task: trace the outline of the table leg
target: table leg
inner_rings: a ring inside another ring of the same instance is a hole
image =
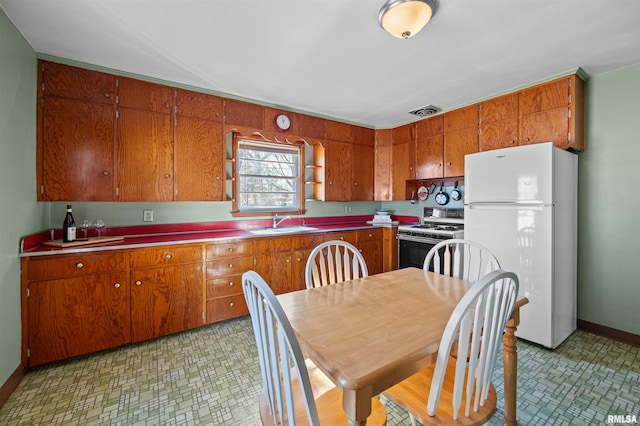
[[[372,408],[371,405],[371,387],[368,388],[355,390],[349,389],[343,389],[343,408],[347,416],[348,422],[350,426],[365,426],[367,418],[371,413]]]
[[[517,381],[517,339],[514,333],[516,333],[518,314],[515,310],[514,313],[507,323],[503,340],[504,386],[504,419],[506,425],[517,425],[516,403]]]

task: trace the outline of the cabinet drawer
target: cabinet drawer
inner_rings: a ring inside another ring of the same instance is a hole
[[[130,266],[132,269],[149,267],[156,267],[173,264],[183,263],[198,262],[202,260],[202,250],[200,246],[180,247],[169,246],[148,250],[135,251],[130,253]]]
[[[206,294],[207,299],[220,298],[234,295],[243,294],[242,285],[242,276],[240,275],[233,276],[222,278],[218,278],[207,281]]]
[[[206,308],[206,319],[208,323],[219,321],[249,314],[244,295],[238,295],[220,299],[207,301]]]
[[[269,253],[275,251],[288,251],[292,250],[293,240],[293,235],[288,237],[281,238],[257,239],[256,242],[256,253]]]
[[[223,276],[236,275],[240,275],[254,268],[254,260],[252,256],[247,257],[212,260],[207,261],[207,279],[214,279]]]
[[[364,229],[356,231],[357,233],[357,238],[358,242],[373,240],[382,240],[383,236],[383,232],[381,228],[377,228],[375,229]]]
[[[28,272],[29,280],[34,281],[57,278],[68,276],[73,276],[91,274],[102,272],[116,271],[125,269],[125,252],[113,252],[111,253],[89,255],[85,254],[62,257],[32,260],[28,264]]]
[[[303,249],[311,249],[315,247],[323,242],[327,240],[327,235],[324,233],[320,234],[315,234],[313,235],[296,237],[294,240],[294,250]]]
[[[208,245],[206,248],[206,256],[207,260],[212,260],[221,257],[234,257],[251,255],[253,248],[253,241],[247,241],[245,242],[241,242],[218,244]]]
[[[345,231],[343,232],[331,232],[325,235],[327,236],[326,241],[333,240],[337,240],[344,241],[348,242],[352,244],[356,244],[356,233],[353,231]]]

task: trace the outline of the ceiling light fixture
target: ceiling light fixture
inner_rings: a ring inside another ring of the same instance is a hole
[[[382,28],[394,37],[406,39],[415,35],[427,24],[435,13],[437,4],[435,0],[388,0],[381,8],[378,15],[378,20]]]

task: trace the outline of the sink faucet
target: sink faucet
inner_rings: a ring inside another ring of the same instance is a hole
[[[272,224],[273,229],[276,229],[280,223],[282,223],[284,220],[291,219],[291,216],[287,216],[278,220],[278,216],[276,213],[273,217],[273,226]]]

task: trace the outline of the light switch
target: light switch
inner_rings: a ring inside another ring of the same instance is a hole
[[[153,210],[148,209],[144,209],[146,210],[143,210],[143,222],[153,222]]]

